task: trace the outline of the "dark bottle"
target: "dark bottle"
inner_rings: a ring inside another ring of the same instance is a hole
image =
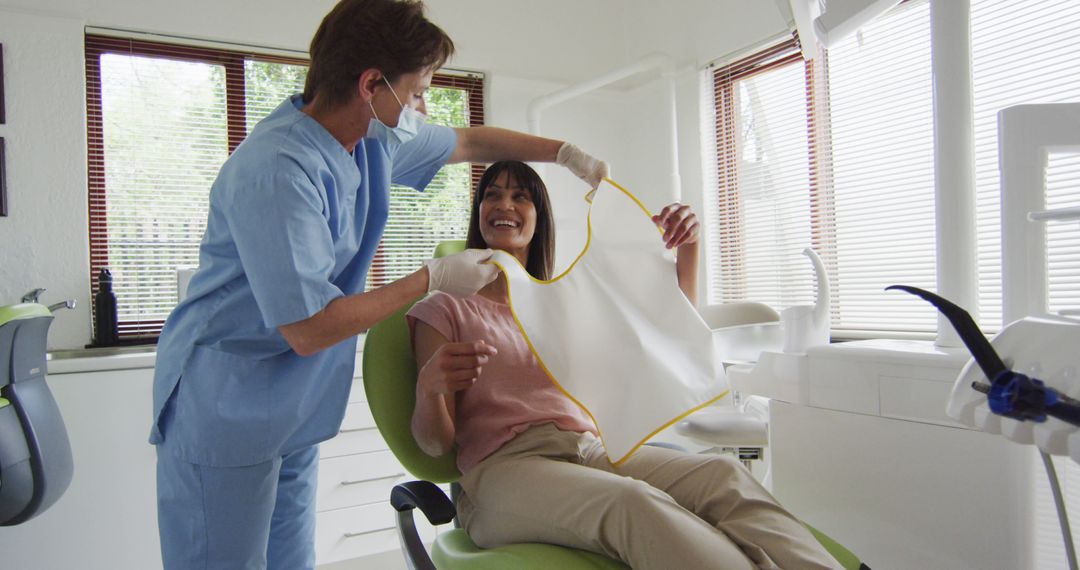
[[[98,291],[94,299],[94,346],[112,346],[118,343],[117,299],[112,289],[113,282],[111,272],[107,269],[102,269],[99,275],[99,282]]]

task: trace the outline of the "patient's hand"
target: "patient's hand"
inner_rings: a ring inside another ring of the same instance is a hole
[[[700,224],[696,215],[688,205],[682,204],[676,202],[664,207],[660,213],[652,217],[653,221],[664,231],[663,237],[666,247],[670,249],[698,242]]]
[[[482,341],[461,343],[447,343],[440,346],[420,371],[417,382],[420,394],[429,398],[441,395],[449,395],[468,388],[473,385],[491,356],[497,354],[496,348]]]

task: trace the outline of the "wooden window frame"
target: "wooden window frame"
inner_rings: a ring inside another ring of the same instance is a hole
[[[724,236],[742,236],[742,199],[739,184],[737,145],[738,129],[735,105],[737,96],[735,89],[738,81],[790,65],[802,64],[804,71],[808,141],[809,185],[808,199],[810,210],[811,245],[820,256],[834,283],[837,273],[835,203],[832,176],[830,117],[826,78],[827,56],[822,49],[814,63],[803,60],[797,36],[726,65],[716,68],[712,73],[714,90],[715,130],[718,214]],[[724,240],[717,244],[721,270],[727,272],[726,283],[734,285],[731,290],[721,290],[721,303],[746,300],[745,245],[742,239]]]
[[[100,270],[109,266],[107,205],[106,201],[104,139],[102,110],[101,57],[106,54],[136,55],[221,65],[225,68],[228,151],[230,155],[247,135],[246,126],[245,62],[249,60],[307,66],[311,63],[307,58],[294,58],[242,51],[190,46],[162,42],[89,34],[85,35],[88,185],[91,299],[97,288]],[[484,77],[472,74],[466,75],[435,73],[431,86],[464,89],[467,93],[469,126],[482,126],[485,120],[484,95]],[[120,321],[120,337],[124,343],[155,342],[164,324],[164,320]],[[473,163],[469,171],[474,190],[486,165]]]

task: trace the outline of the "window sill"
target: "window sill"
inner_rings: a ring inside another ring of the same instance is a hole
[[[59,350],[47,352],[47,374],[64,374],[135,369],[153,369],[156,361],[156,346],[152,345],[136,346]],[[357,341],[358,366],[359,357],[362,353],[366,334],[359,334]]]
[[[945,409],[955,380],[970,357],[965,349],[944,349],[934,346],[931,341],[894,340],[879,339],[839,343],[811,348],[806,354],[764,353],[756,365],[741,365],[727,369],[733,388],[745,394],[754,394],[792,403],[825,409],[956,427],[965,427],[946,416]]]
[[[116,370],[153,368],[156,360],[156,346],[145,346],[79,349],[50,351],[47,355],[48,374],[62,374]]]

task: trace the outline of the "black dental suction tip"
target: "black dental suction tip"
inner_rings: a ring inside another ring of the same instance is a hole
[[[999,374],[1007,369],[1003,362],[967,311],[950,301],[934,293],[916,287],[901,285],[892,285],[885,290],[900,290],[920,297],[934,305],[949,321],[957,332],[977,363],[989,380],[993,381]]]

